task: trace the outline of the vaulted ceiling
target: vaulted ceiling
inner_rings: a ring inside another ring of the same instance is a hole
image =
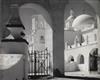
[[[11,7],[14,6],[18,6],[19,7],[24,4],[29,3],[34,3],[38,4],[43,7],[49,12],[49,11],[53,11],[56,12],[54,11],[62,7],[65,7],[65,3],[66,4],[65,15],[65,20],[69,15],[69,10],[72,6],[73,7],[75,12],[75,16],[77,16],[82,13],[82,11],[84,8],[88,10],[84,12],[91,14],[92,12],[94,14],[93,8],[92,10],[91,7],[86,7],[90,5],[84,4],[83,5],[84,1],[85,0],[77,0],[75,3],[75,0],[2,0],[2,17],[1,15],[2,22],[2,26],[6,26],[5,25],[8,21],[9,20],[9,16],[13,15],[12,14],[11,15],[12,11]],[[19,11],[15,10],[15,14],[16,13]],[[83,4],[80,4],[81,3]]]
[[[50,7],[59,6],[59,4],[63,4],[61,5],[68,3],[68,0],[2,0],[2,4],[6,4],[5,3],[10,5],[11,4],[19,4],[20,5],[26,3],[35,3],[43,5],[50,8]]]

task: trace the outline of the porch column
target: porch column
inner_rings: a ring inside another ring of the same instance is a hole
[[[1,0],[0,1],[0,53],[1,51],[1,44],[2,32],[2,27],[1,22],[2,24],[1,20],[2,22],[1,15]],[[0,80],[4,79],[3,78],[3,72],[4,71],[0,70]],[[2,60],[1,59],[1,61],[2,61]]]
[[[64,7],[65,9],[64,4],[60,5],[62,4],[59,5],[54,5],[56,6],[53,5],[50,15],[51,15],[53,30],[53,75],[56,76],[63,76],[64,74]]]

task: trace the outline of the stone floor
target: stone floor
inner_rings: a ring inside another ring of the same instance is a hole
[[[52,79],[35,79],[38,80],[85,80],[83,79],[77,79],[65,78],[54,78]]]
[[[95,79],[97,78],[93,79],[88,78],[90,79],[86,78],[52,78],[48,79],[46,78],[42,78],[40,79],[28,79],[31,80],[100,80],[100,79]]]
[[[30,79],[33,80],[100,80],[100,74],[99,74],[96,72],[88,72],[90,73],[82,72],[66,72],[65,75],[66,76],[62,78],[54,77],[50,77],[46,78],[48,77],[43,77],[39,79]],[[68,76],[69,76],[69,77],[68,78]]]
[[[78,71],[80,72],[65,72],[65,76],[76,76],[83,77],[87,77],[92,78],[90,77],[96,78],[100,78],[100,74],[97,74],[99,73],[92,71],[94,72],[82,72]]]
[[[84,80],[82,79],[77,79],[65,78],[55,78],[53,79],[48,79],[51,80]]]

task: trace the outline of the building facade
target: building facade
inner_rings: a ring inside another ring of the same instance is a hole
[[[97,35],[99,34],[97,34],[98,30],[97,27],[95,23],[96,23],[96,20],[92,18],[92,16],[86,14],[82,14],[80,15],[74,19],[72,23],[69,23],[71,26],[67,26],[69,27],[71,28],[67,29],[66,30],[67,25],[66,27],[65,25],[65,35],[64,33],[65,37],[65,70],[66,72],[70,72],[73,71],[71,72],[79,71],[84,72],[97,71],[98,69],[98,39]],[[73,60],[74,64],[75,62],[77,67],[72,67],[72,69],[70,69],[71,65],[72,65],[71,63]],[[68,36],[70,37],[66,37],[66,35]],[[68,21],[67,23],[68,25]],[[71,35],[73,36],[70,36]],[[70,39],[67,39],[68,38]]]

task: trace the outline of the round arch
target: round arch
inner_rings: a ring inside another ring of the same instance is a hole
[[[69,62],[74,61],[74,57],[71,55],[69,56],[67,61]]]
[[[52,24],[51,19],[49,14],[47,10],[46,10],[41,6],[37,4],[31,3],[27,3],[25,4],[21,6],[20,6],[19,10],[19,14],[22,22],[24,25],[26,29],[26,33],[29,33],[30,32],[29,29],[32,25],[31,24],[31,20],[33,15],[42,15],[46,21],[50,26],[51,28],[52,26],[51,27]]]
[[[25,31],[26,37],[24,38],[27,38],[27,34],[29,37],[32,32],[32,27],[36,27],[33,25],[32,26],[33,22],[32,24],[34,16],[38,17],[39,15],[40,18],[38,20],[40,19],[44,21],[46,23],[42,23],[45,25],[45,29],[46,31],[45,32],[49,34],[49,37],[46,33],[45,37],[46,35],[46,41],[50,41],[46,44],[49,45],[50,45],[50,51],[54,50],[53,49],[53,30],[51,25],[52,25],[51,19],[49,14],[48,11],[46,11],[43,7],[38,4],[32,3],[27,3],[19,7],[19,14],[22,22],[25,27]],[[35,31],[35,28],[34,29]]]
[[[33,38],[28,42],[32,42],[32,44],[33,47],[35,42],[35,48],[34,50],[33,48],[33,52],[36,48],[36,51],[40,52],[43,52],[41,53],[39,54],[42,54],[44,52],[42,51],[47,52],[47,50],[50,54],[49,55],[49,62],[48,61],[44,63],[47,63],[47,65],[49,64],[49,66],[45,67],[48,68],[49,68],[50,65],[50,67],[49,71],[50,73],[48,74],[52,75],[53,67],[52,69],[53,65],[53,36],[52,38],[53,34],[53,31],[51,25],[52,25],[50,16],[48,12],[41,6],[37,4],[31,3],[27,3],[23,5],[19,8],[19,12],[20,16],[22,22],[25,27],[25,31],[26,35],[27,35],[29,36]],[[41,48],[43,47],[46,49],[40,49],[41,46]],[[33,33],[34,34],[36,35],[32,37]],[[34,41],[33,43],[32,41],[32,39],[35,39],[33,41]],[[39,65],[41,64],[35,63]],[[30,62],[29,62],[30,64],[32,63]],[[35,68],[38,69],[38,68],[39,67]],[[42,68],[45,66],[41,67]],[[48,35],[49,33],[49,37]],[[43,41],[40,41],[41,40]]]
[[[94,48],[90,51],[90,55],[98,55],[98,48]]]
[[[98,48],[95,48],[91,50],[89,56],[89,67],[90,71],[97,71],[98,69],[98,61],[97,63],[98,59],[97,61],[98,57]]]

